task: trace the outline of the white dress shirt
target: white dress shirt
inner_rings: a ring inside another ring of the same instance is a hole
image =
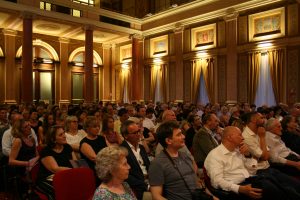
[[[250,153],[257,158],[260,158],[263,152],[262,151],[260,147],[260,140],[259,136],[252,131],[248,126],[246,126],[242,134],[242,135],[244,139],[244,143],[248,145]],[[270,166],[268,161],[259,161],[257,166],[257,170],[264,169],[266,169]]]
[[[126,141],[130,147],[139,164],[140,167],[144,175],[148,175],[148,173],[142,157],[140,153],[140,149],[138,144],[136,151],[135,148],[135,147],[127,141]]]
[[[2,138],[2,152],[5,156],[9,156],[9,155],[11,151],[12,146],[14,138],[11,132],[12,131],[12,127],[11,127],[5,131]],[[31,134],[27,137],[33,137],[35,141],[36,146],[38,146],[37,136],[36,135],[33,129],[31,127]]]
[[[211,180],[211,183],[214,188],[220,188],[226,191],[232,191],[238,193],[239,188],[239,184],[243,182],[247,178],[256,173],[257,160],[253,158],[245,158],[237,149],[231,152],[222,144],[210,151],[204,163],[207,173]]]
[[[285,164],[287,160],[286,158],[289,154],[293,154],[297,156],[300,156],[295,152],[294,152],[286,146],[284,142],[282,141],[280,136],[277,135],[267,131],[266,134],[266,142],[268,146],[270,149],[270,154],[271,160],[272,162]]]

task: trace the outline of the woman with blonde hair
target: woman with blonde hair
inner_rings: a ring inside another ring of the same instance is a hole
[[[93,200],[99,200],[103,199],[108,200],[120,199],[125,200],[136,200],[136,198],[128,183],[124,182],[128,177],[130,166],[128,165],[126,157],[129,154],[125,148],[116,146],[111,146],[103,149],[97,154],[96,161],[96,165],[95,169],[98,176],[102,181],[100,185],[96,190],[94,195]]]
[[[78,118],[75,116],[68,116],[66,119],[65,132],[66,130],[66,139],[68,144],[71,145],[72,148],[75,153],[77,158],[80,158],[79,149],[79,145],[81,140],[87,135],[85,131],[81,129],[79,131],[78,128]]]
[[[39,158],[38,151],[37,153],[36,147],[37,145],[33,137],[30,137],[31,133],[31,129],[30,122],[23,119],[20,119],[13,124],[12,130],[11,132],[14,138],[13,140],[12,147],[11,151],[9,155],[9,165],[18,166],[21,168],[17,168],[17,173],[20,175],[25,175],[26,169],[29,170],[33,167],[38,160]]]

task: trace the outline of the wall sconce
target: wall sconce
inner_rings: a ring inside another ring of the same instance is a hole
[[[267,42],[269,41],[265,42],[258,43],[257,47],[260,48],[269,48],[273,46],[272,42]]]
[[[129,70],[129,65],[127,63],[123,63],[121,66],[122,70]]]
[[[155,58],[153,61],[154,64],[162,64],[162,60],[159,58]]]
[[[203,58],[208,56],[208,55],[206,51],[200,51],[196,53],[196,56],[199,58]]]
[[[81,67],[85,66],[83,65],[85,64],[78,62],[77,62],[73,64],[76,66]]]

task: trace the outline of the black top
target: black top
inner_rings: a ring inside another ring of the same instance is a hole
[[[63,148],[62,152],[58,153],[54,151],[50,148],[49,147],[45,147],[41,152],[40,155],[40,159],[42,159],[48,156],[52,156],[60,167],[67,167],[72,168],[72,166],[70,162],[71,159],[72,161],[72,151],[73,153],[72,147],[68,144],[64,144],[64,148]],[[42,181],[46,179],[49,176],[53,174],[53,173],[46,168],[43,164],[41,164],[39,169],[38,176],[38,181]]]
[[[102,149],[106,147],[107,147],[105,139],[103,136],[99,136],[95,139],[93,140],[88,139],[87,137],[83,138],[80,142],[80,148],[79,146],[81,158],[87,161],[88,164],[90,168],[94,170],[95,164],[95,163],[96,162],[92,161],[83,154],[82,155],[81,148],[82,144],[85,143],[89,144],[92,148],[96,154]]]

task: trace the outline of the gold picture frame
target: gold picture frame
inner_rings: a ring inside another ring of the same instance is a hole
[[[126,63],[131,62],[132,58],[132,44],[128,44],[128,45],[121,46],[120,49],[120,63]]]
[[[268,11],[258,13],[251,15],[250,14],[248,18],[249,28],[249,41],[251,42],[255,41],[259,41],[271,39],[285,36],[285,8],[284,7],[280,8],[279,8]]]
[[[160,57],[168,55],[168,35],[163,35],[165,36],[162,36],[150,39],[150,53],[151,57]]]
[[[216,47],[216,24],[211,24],[209,25],[208,25],[191,29],[191,35],[192,33],[191,41],[192,45],[192,50],[202,50]]]

